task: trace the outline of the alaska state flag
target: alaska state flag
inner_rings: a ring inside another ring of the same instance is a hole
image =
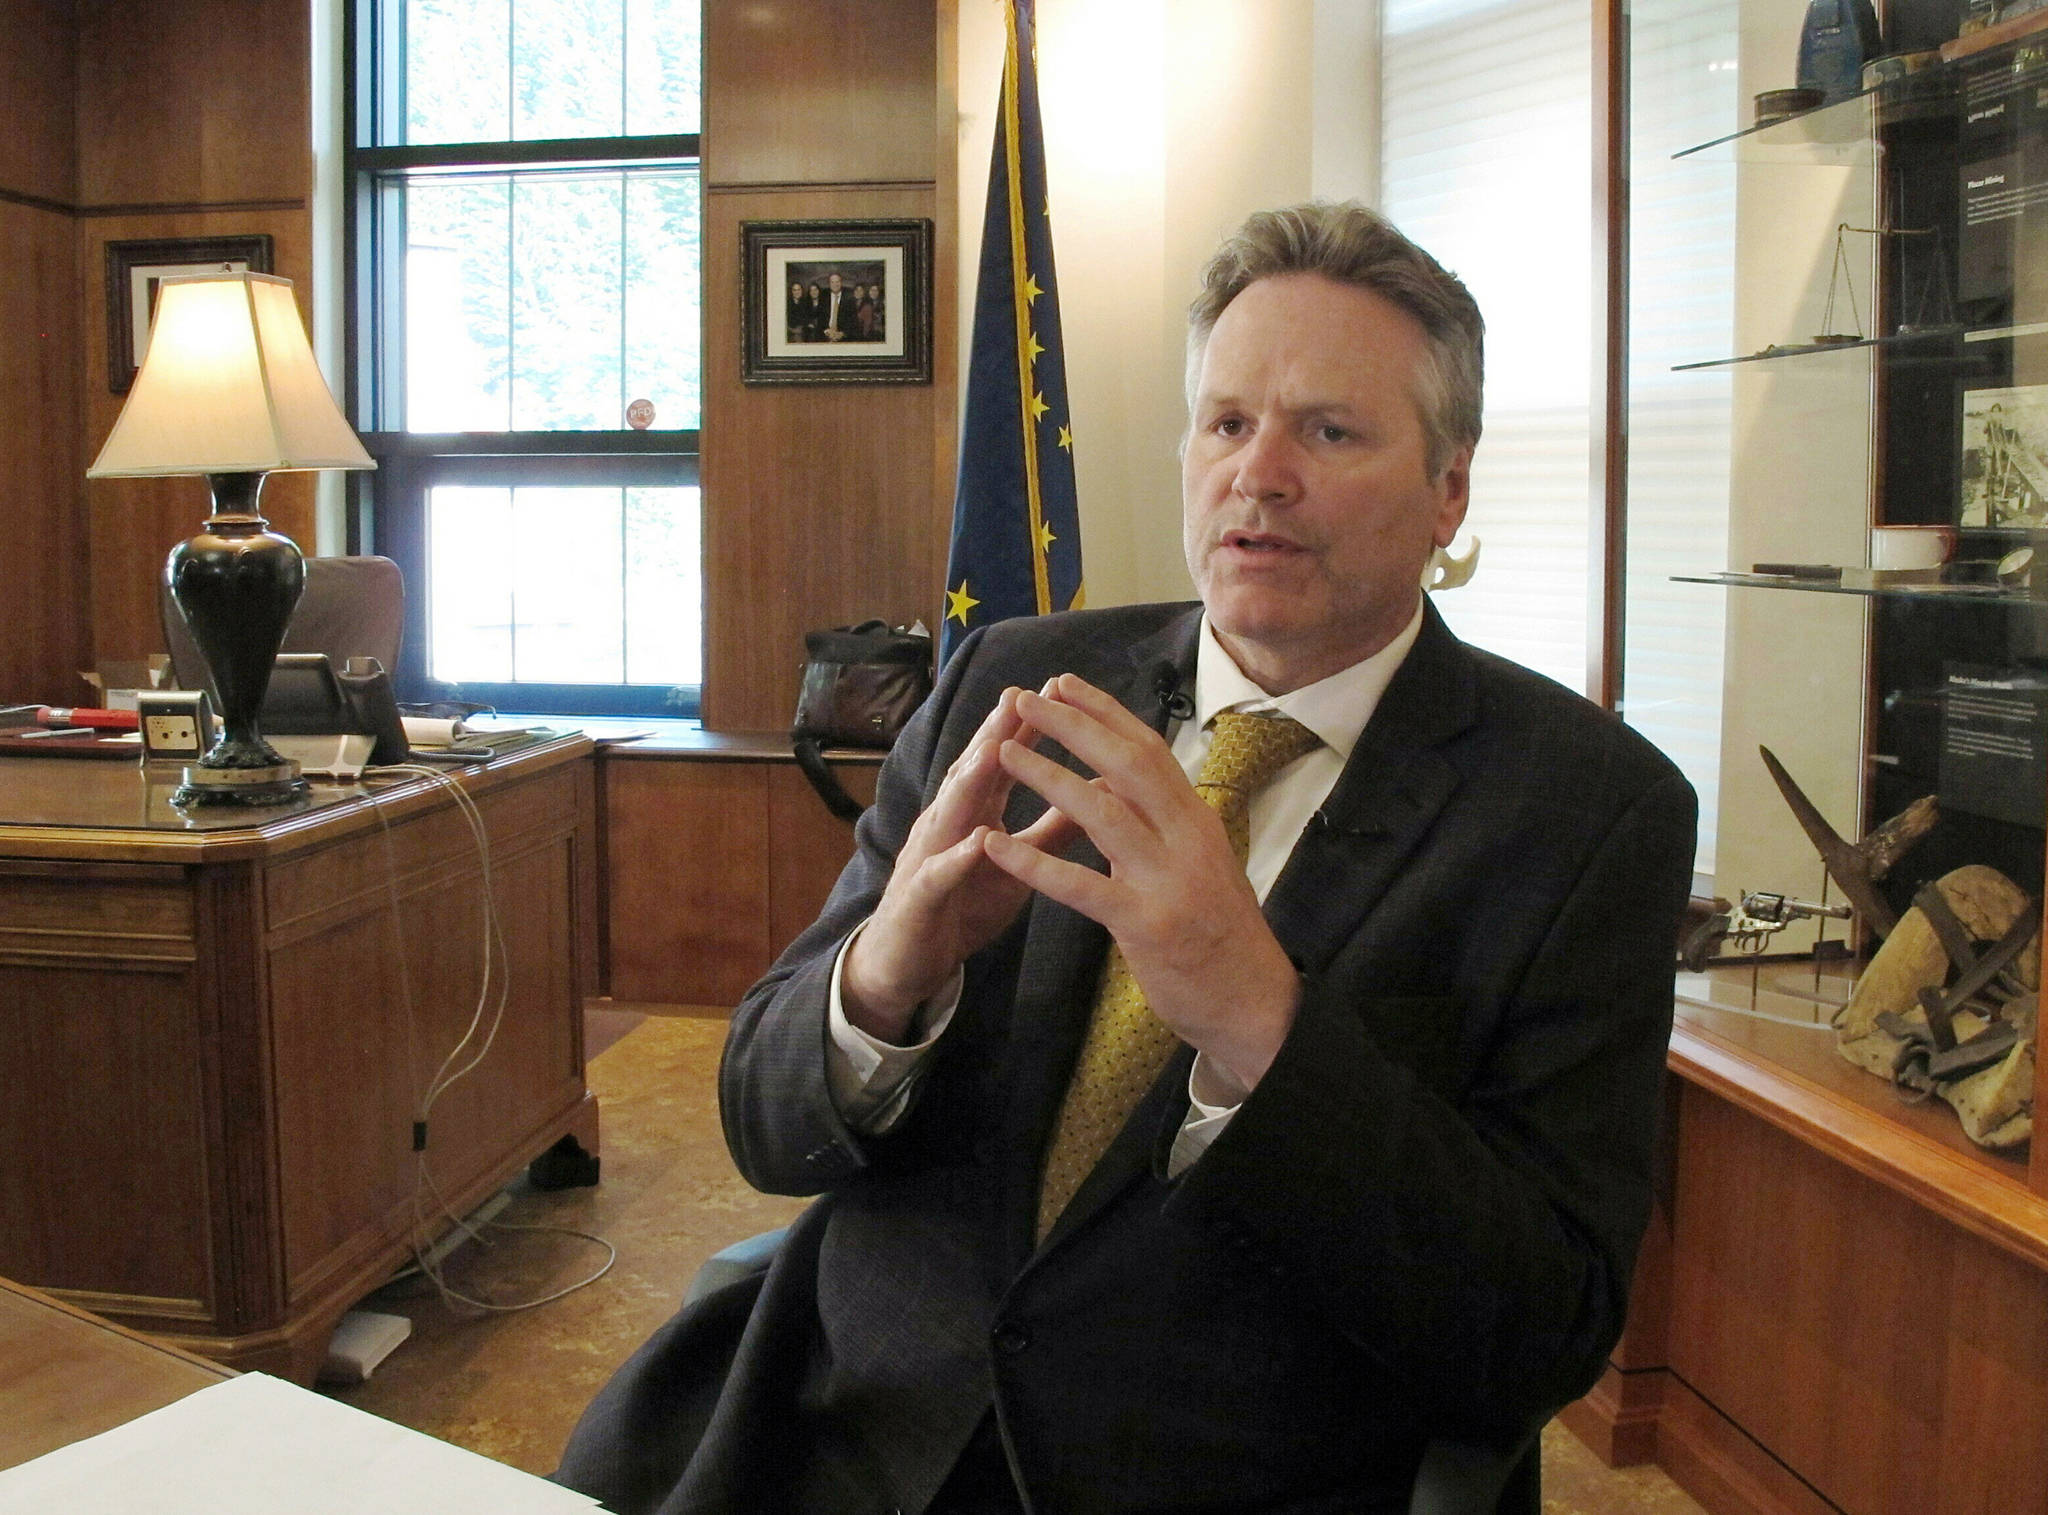
[[[1067,388],[1055,283],[1042,137],[1036,87],[1032,0],[1005,0],[1008,40],[981,251],[941,641],[942,659],[972,629],[999,619],[1078,607],[1083,603],[1081,552]]]

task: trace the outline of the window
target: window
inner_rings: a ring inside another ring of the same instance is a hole
[[[406,698],[456,697],[520,711],[694,715],[702,671],[700,503],[697,481],[701,338],[700,0],[356,0],[350,20],[351,404],[379,472],[357,477],[350,544],[398,559],[409,587],[408,625],[398,682]]]
[[[1717,138],[1741,117],[1739,7],[1730,0],[1639,0],[1630,13],[1630,268],[1628,516],[1623,714],[1680,766],[1700,796],[1697,870],[1711,878],[1717,867],[1727,593],[1674,582],[1672,576],[1730,563],[1730,458],[1735,450],[1732,371],[1675,372],[1675,366],[1736,351],[1736,288],[1728,250],[1736,240],[1737,195],[1733,159],[1696,156],[1674,160],[1675,151]]]
[[[1478,574],[1469,586],[1437,597],[1438,608],[1458,635],[1583,690],[1587,680],[1587,553],[1592,531],[1590,437],[1592,335],[1589,146],[1591,139],[1591,24],[1589,0],[1388,0],[1383,9],[1382,209],[1399,227],[1465,280],[1487,320],[1485,431],[1474,465],[1467,531],[1484,542]]]

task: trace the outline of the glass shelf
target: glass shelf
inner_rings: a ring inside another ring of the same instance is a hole
[[[1774,345],[1755,353],[1738,356],[1699,360],[1671,366],[1673,372],[1693,371],[1871,348],[1904,349],[1931,348],[1944,343],[1969,345],[2048,334],[2048,322],[2032,322],[2023,324],[1976,328],[1950,325],[1914,331],[1901,331],[1877,338],[1861,338],[1841,342]],[[1962,354],[1948,353],[1946,361],[1956,361]],[[1977,361],[1976,355],[1970,354],[1970,361]]]
[[[1672,153],[1672,159],[1705,162],[1742,161],[1832,163],[1850,162],[1870,152],[1879,87],[1803,112],[1743,128]]]
[[[1883,81],[1816,108],[1741,129],[1671,153],[1673,160],[1835,163],[1846,162],[1869,150],[1878,128],[1952,111],[1960,95],[1959,81],[1983,70],[1987,56],[2000,48],[2039,38],[2039,32],[2005,38],[1981,49],[1934,64],[1900,78]]]
[[[1999,585],[1975,584],[1922,583],[1875,586],[1853,586],[1826,579],[1733,572],[1671,575],[1672,582],[1810,592],[1878,598],[1933,600],[2007,606],[2048,612],[2048,600],[2020,590]]]
[[[1826,353],[1833,353],[1878,347],[1890,347],[1929,341],[1936,338],[1953,338],[1959,334],[1960,327],[1942,331],[1893,335],[1880,338],[1863,338],[1839,342],[1775,345],[1754,353],[1740,356],[1702,360],[1674,365],[1672,371],[1679,372],[1732,366]]]

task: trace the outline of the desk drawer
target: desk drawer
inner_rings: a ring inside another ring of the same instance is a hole
[[[184,971],[197,959],[193,895],[180,869],[101,865],[69,869],[57,866],[31,871],[12,866],[0,870],[0,964],[19,966],[83,966],[151,971]]]

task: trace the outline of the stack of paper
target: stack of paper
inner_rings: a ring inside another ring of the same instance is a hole
[[[266,1375],[251,1373],[215,1385],[107,1432],[0,1473],[0,1511],[7,1515],[129,1515],[144,1509],[155,1515],[493,1515],[588,1515],[597,1502],[560,1486]]]

